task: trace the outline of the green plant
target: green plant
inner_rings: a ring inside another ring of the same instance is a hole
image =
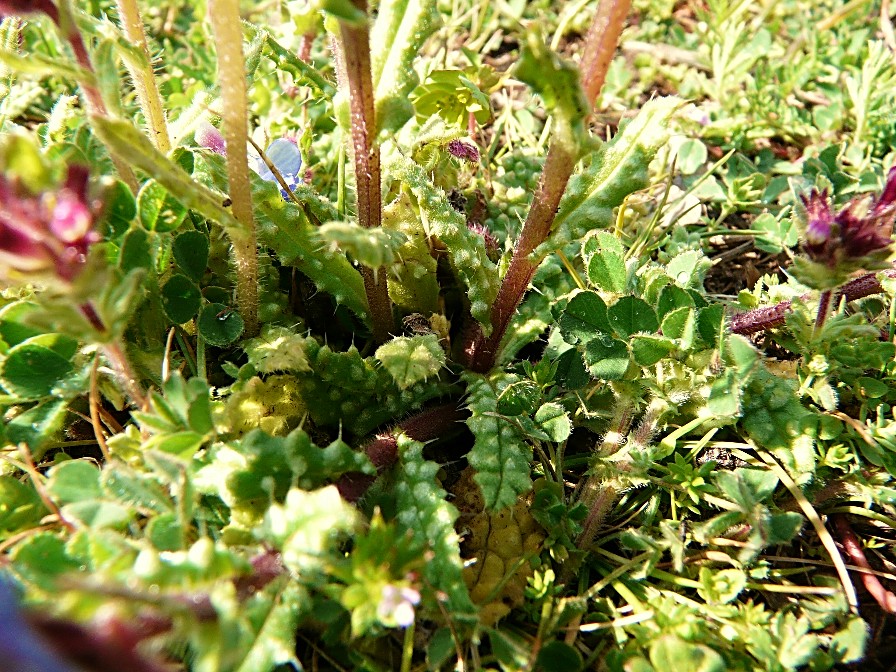
[[[4,100],[0,104],[0,457],[0,547],[4,552],[0,653],[49,669],[284,670],[325,661],[335,669],[584,669],[601,660],[601,669],[828,669],[862,660],[870,640],[837,538],[881,609],[892,611],[893,595],[866,571],[876,565],[871,533],[863,550],[854,530],[862,519],[886,540],[894,523],[894,276],[891,262],[896,176],[885,150],[888,67],[880,42],[817,45],[814,33],[788,45],[786,35],[803,20],[798,8],[712,1],[691,33],[666,3],[636,3],[644,20],[627,35],[662,46],[659,63],[614,58],[631,7],[627,0],[600,0],[590,24],[549,4],[413,1],[284,3],[280,18],[229,0],[172,3],[165,17],[129,1],[87,3],[0,0]],[[786,263],[787,279],[768,272],[734,298],[708,289],[731,254],[713,247],[735,236]],[[812,72],[840,66],[850,94],[831,112],[792,108],[780,98],[806,95],[801,63]],[[640,96],[659,77],[692,99]],[[555,30],[551,45],[527,20],[536,14]],[[576,64],[560,55],[566,39],[581,48]],[[453,50],[454,30],[469,37],[465,49]],[[804,154],[801,166],[783,159],[791,149]],[[60,632],[91,643],[84,653]]]

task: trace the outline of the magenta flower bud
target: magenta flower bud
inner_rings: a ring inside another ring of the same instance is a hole
[[[811,260],[831,268],[845,271],[856,270],[867,263],[872,263],[887,252],[892,243],[893,225],[896,218],[896,168],[890,170],[885,187],[880,195],[863,212],[862,203],[859,199],[854,199],[838,212],[833,213],[827,191],[813,190],[808,197],[801,197],[806,210],[806,224],[804,249]]]
[[[821,192],[813,189],[808,198],[801,197],[807,211],[807,219],[806,242],[810,245],[822,245],[830,238],[834,225],[834,217],[831,211],[826,190]]]
[[[480,154],[478,149],[475,145],[458,140],[453,140],[448,143],[447,148],[448,152],[457,158],[473,163],[478,163],[480,160]]]
[[[226,143],[220,132],[211,124],[207,122],[203,122],[194,134],[194,138],[198,145],[211,150],[219,155],[226,156]]]
[[[86,259],[88,248],[100,239],[99,234],[93,229],[94,215],[87,198],[87,170],[79,166],[71,166],[64,187],[57,191],[35,196],[23,192],[20,185],[13,183],[5,175],[0,175],[0,277],[8,277],[17,273],[32,276],[38,273],[48,274],[69,283],[80,272]]]
[[[55,5],[49,0],[0,0],[0,16],[21,15],[40,13],[47,14],[54,22],[58,23],[58,11]]]

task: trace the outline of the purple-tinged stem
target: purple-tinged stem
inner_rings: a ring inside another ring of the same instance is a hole
[[[818,310],[816,317],[815,325],[814,329],[816,334],[820,331],[823,326],[830,311],[832,295],[832,291],[830,289],[822,291],[820,296]]]
[[[369,25],[365,23],[355,26],[341,21],[340,28],[342,52],[341,62],[349,92],[351,128],[357,195],[357,215],[360,226],[367,228],[380,227],[382,214],[380,149],[376,139],[376,128],[375,103],[371,69]],[[372,323],[373,338],[378,343],[385,342],[395,327],[391,301],[388,294],[386,273],[384,268],[375,270],[363,267],[362,272]],[[354,5],[366,13],[367,9],[367,0],[353,0]]]
[[[59,1],[58,11],[50,15],[71,47],[78,65],[87,72],[95,76],[95,70],[81,35],[77,28],[75,20],[68,0]],[[99,90],[92,79],[81,78],[78,84],[84,95],[88,114],[104,118],[109,116],[107,108]],[[133,193],[137,193],[139,187],[137,179],[129,164],[119,157],[115,153],[110,151],[110,155],[117,172]]]
[[[736,314],[731,317],[730,328],[732,333],[743,335],[749,335],[783,325],[793,303],[788,299],[773,306],[760,308]],[[836,294],[836,303],[843,299],[849,302],[884,291],[876,274],[867,274],[843,285]],[[887,277],[896,279],[896,269],[891,269],[884,272]],[[800,298],[807,299],[811,296],[806,295]]]
[[[555,135],[552,139],[540,181],[509,266],[493,306],[491,315],[492,333],[486,338],[478,324],[463,348],[467,366],[475,372],[485,373],[493,367],[498,355],[502,338],[526,291],[539,263],[531,259],[530,255],[549,235],[562,197],[577,160],[576,149]],[[583,91],[593,105],[601,89],[631,4],[630,0],[601,0],[591,27],[586,38],[581,66]]]

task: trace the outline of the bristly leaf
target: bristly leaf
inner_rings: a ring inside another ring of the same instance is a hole
[[[583,236],[592,229],[606,228],[613,223],[613,209],[620,206],[628,195],[648,186],[648,166],[653,157],[669,138],[669,121],[683,102],[675,97],[653,99],[645,104],[637,116],[594,156],[590,168],[571,178],[556,218],[553,231],[546,242],[537,248],[534,254],[539,258]]]
[[[303,581],[311,581],[319,571],[323,571],[341,555],[336,548],[336,540],[342,534],[352,529],[356,523],[359,514],[350,505],[344,502],[334,485],[311,492],[293,488],[287,494],[283,505],[273,504],[268,508],[263,525],[258,531],[259,538],[281,552],[284,566]]]
[[[375,353],[376,359],[380,360],[393,378],[400,389],[404,390],[418,382],[424,381],[431,376],[435,376],[444,365],[446,360],[446,355],[439,343],[437,335],[432,334],[421,336],[395,338],[379,347]]]
[[[491,331],[490,316],[491,308],[498,291],[498,275],[494,264],[490,261],[482,237],[467,228],[464,217],[451,207],[444,192],[434,186],[422,168],[396,151],[389,153],[387,165],[389,175],[401,181],[415,196],[425,228],[446,245],[452,266],[461,281],[467,288],[471,314],[483,325],[483,332],[487,334]]]
[[[382,227],[368,228],[363,228],[354,223],[346,222],[329,222],[318,228],[317,233],[325,244],[329,244],[331,248],[341,250],[360,263],[370,268],[376,269],[384,265],[391,265],[396,261],[397,251],[406,240],[405,235],[399,231],[382,229]]]
[[[401,457],[395,469],[395,489],[398,523],[424,547],[431,549],[433,554],[423,570],[426,581],[437,590],[443,592],[447,597],[449,612],[454,619],[475,619],[475,608],[470,599],[462,574],[462,561],[460,557],[459,539],[454,527],[458,513],[454,506],[446,502],[446,493],[437,480],[438,464],[427,460],[422,455],[423,445],[403,435],[398,439],[398,446]]]
[[[296,379],[312,419],[320,425],[336,428],[342,427],[354,435],[364,435],[380,425],[418,407],[430,399],[446,394],[452,387],[436,379],[426,382],[420,380],[401,390],[388,370],[380,366],[374,357],[364,358],[353,345],[347,352],[335,352],[327,345],[322,346],[310,337],[306,342],[306,354],[312,372],[298,375]]]
[[[331,250],[328,245],[321,244],[316,229],[297,205],[284,200],[277,184],[252,175],[251,182],[259,242],[273,249],[282,263],[297,268],[316,284],[319,290],[329,293],[337,303],[344,305],[366,322],[370,320],[362,277],[341,252]],[[226,183],[226,175],[222,156],[197,151],[194,155],[194,177],[213,185],[223,187]],[[294,191],[313,216],[324,221],[338,218],[338,214],[331,204],[304,185],[297,185]]]
[[[285,577],[280,577],[244,604],[244,614],[252,628],[252,641],[245,643],[245,655],[235,672],[258,672],[277,669],[281,666],[291,664],[297,667],[299,662],[295,655],[296,633],[301,617],[305,615],[312,603],[306,589],[296,582]]]
[[[482,491],[487,511],[495,511],[515,504],[519,496],[531,490],[530,463],[533,449],[525,440],[517,426],[497,413],[497,400],[505,388],[520,378],[511,374],[497,373],[487,377],[468,374],[468,406],[472,414],[466,423],[476,438],[468,457],[469,464],[477,471],[475,479]]]
[[[372,52],[372,78],[374,82],[378,131],[397,131],[415,114],[408,95],[419,82],[413,63],[420,54],[423,44],[439,25],[440,17],[436,3],[413,0],[384,0],[379,3],[377,17],[371,32],[371,44],[377,46]]]
[[[388,285],[389,295],[394,304],[408,312],[419,312],[425,315],[437,312],[440,288],[437,281],[437,262],[431,252],[429,238],[419,218],[414,212],[408,194],[403,194],[383,209],[383,229],[398,231],[405,235],[406,240],[397,251],[399,262],[389,268],[390,275]]]

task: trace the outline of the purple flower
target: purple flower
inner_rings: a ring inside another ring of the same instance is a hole
[[[893,226],[896,219],[896,166],[889,171],[885,188],[863,214],[861,199],[854,199],[836,214],[832,211],[827,191],[813,190],[808,197],[800,197],[806,209],[806,227],[804,249],[811,260],[833,268],[848,266],[862,267],[863,262],[871,262],[887,252],[892,243]]]
[[[25,193],[21,185],[0,174],[0,277],[8,277],[10,272],[23,274],[50,273],[69,283],[80,272],[86,260],[88,248],[100,239],[99,234],[93,229],[94,215],[87,198],[88,170],[81,166],[70,166],[66,181],[60,190],[37,196]]]
[[[480,154],[478,149],[475,145],[459,140],[452,140],[447,144],[447,149],[449,153],[457,158],[473,163],[478,163],[480,160]]]

